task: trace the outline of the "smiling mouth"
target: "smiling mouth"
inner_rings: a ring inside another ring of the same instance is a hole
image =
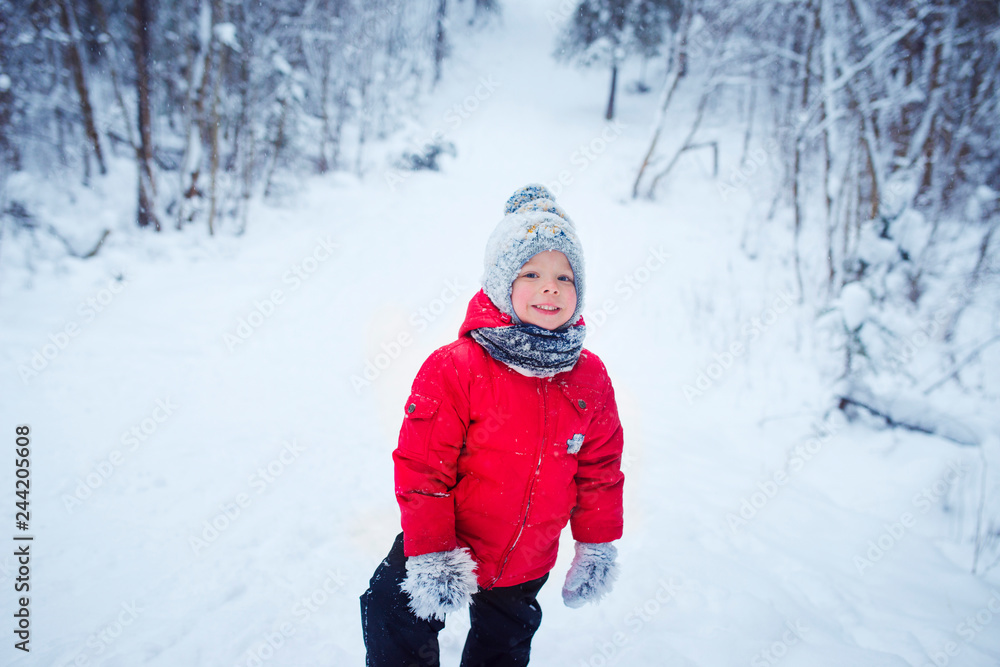
[[[560,311],[561,309],[557,307],[551,306],[545,306],[533,305],[532,308],[542,313],[547,314],[554,314]]]

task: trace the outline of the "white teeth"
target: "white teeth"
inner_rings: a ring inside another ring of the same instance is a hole
[[[559,309],[555,307],[539,306],[534,306],[537,308],[548,311],[555,311]]]

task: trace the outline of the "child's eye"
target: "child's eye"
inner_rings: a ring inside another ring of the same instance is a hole
[[[538,274],[534,272],[529,271],[522,275],[522,277],[530,278],[534,278],[538,277]]]
[[[560,276],[559,280],[562,280],[573,283],[574,281],[573,277],[569,276]]]

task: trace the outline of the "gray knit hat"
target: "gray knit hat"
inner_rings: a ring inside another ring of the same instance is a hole
[[[483,290],[500,311],[510,316],[516,324],[522,323],[514,311],[511,299],[512,284],[522,266],[537,253],[549,250],[558,250],[566,256],[573,272],[577,296],[576,309],[568,321],[558,329],[571,327],[579,318],[584,306],[585,285],[583,252],[573,223],[563,209],[556,204],[553,196],[542,184],[529,184],[516,191],[507,201],[504,212],[505,216],[499,223],[487,242],[484,273],[482,280]]]

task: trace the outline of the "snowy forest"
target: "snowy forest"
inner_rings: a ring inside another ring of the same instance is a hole
[[[1000,95],[1000,5],[994,0],[409,0],[178,0],[0,0],[0,334],[3,343],[2,422],[13,447],[15,427],[31,424],[38,593],[32,598],[32,652],[0,647],[5,665],[363,665],[356,599],[398,529],[390,459],[412,375],[431,351],[453,340],[481,273],[483,245],[511,191],[530,182],[544,183],[577,222],[588,258],[587,347],[602,356],[619,393],[626,438],[626,526],[618,597],[582,612],[563,608],[554,582],[535,649],[539,665],[996,665],[1000,659]],[[0,607],[16,613],[13,560],[0,561]],[[442,663],[458,665],[464,620],[453,619]],[[2,494],[13,495],[15,472],[6,466]],[[649,261],[654,248],[665,249],[666,264]],[[128,624],[119,610],[140,599]]]

